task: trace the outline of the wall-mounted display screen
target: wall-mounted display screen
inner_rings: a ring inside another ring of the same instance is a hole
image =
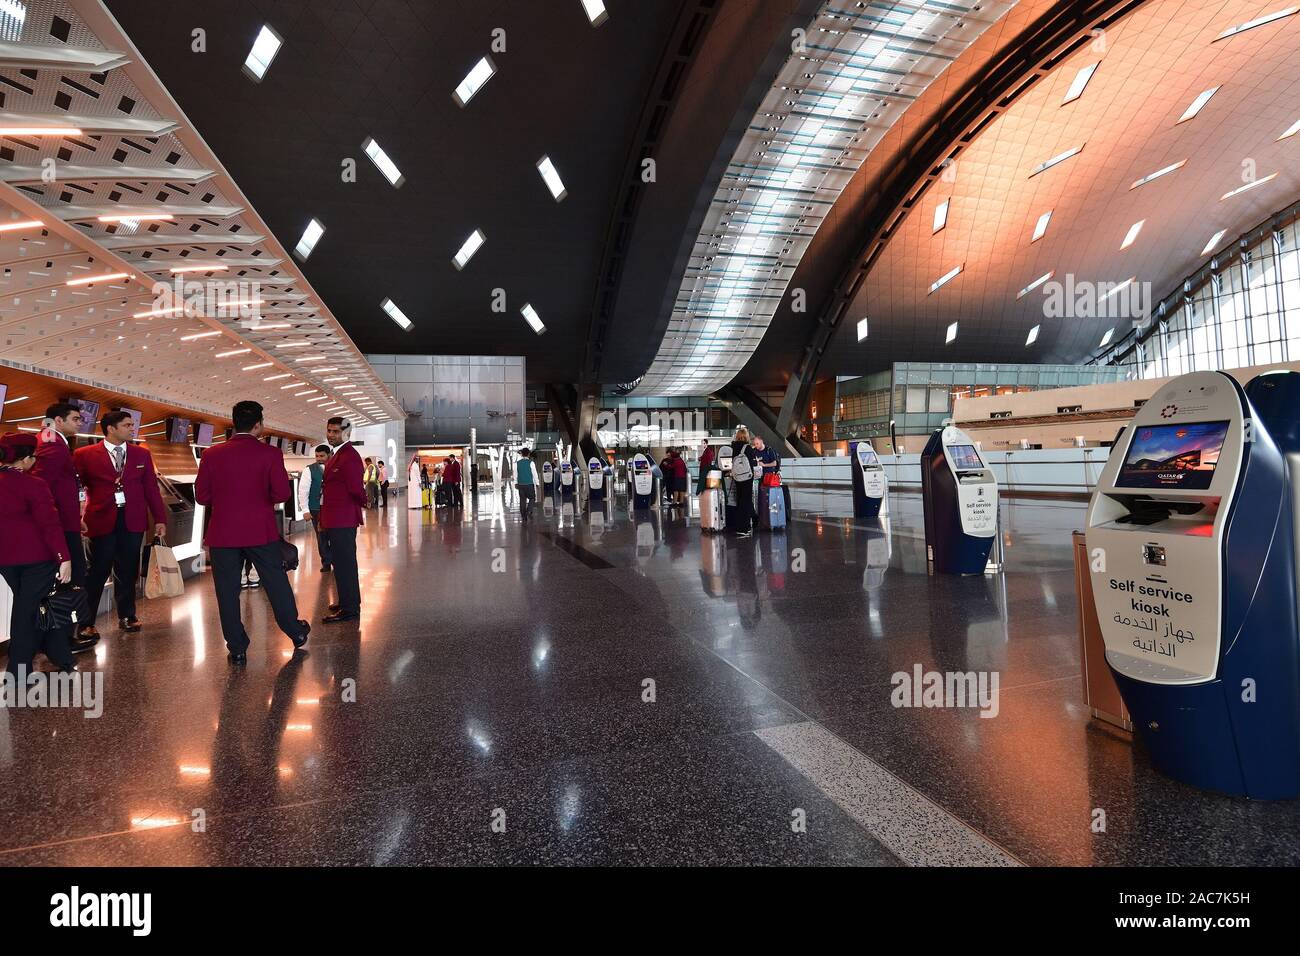
[[[83,420],[83,426],[87,432],[98,432],[100,403],[84,399],[68,398],[68,403],[75,405],[81,412]]]
[[[1137,488],[1205,490],[1210,486],[1228,428],[1227,420],[1199,423],[1154,425],[1136,429],[1116,482],[1117,486]]]
[[[188,443],[190,435],[191,427],[192,422],[188,419],[177,417],[172,417],[168,422],[168,442],[173,443]]]
[[[0,409],[2,409],[7,398],[7,385],[0,383]]]
[[[214,426],[209,423],[202,423],[201,421],[198,425],[195,443],[201,446],[211,445],[214,437]]]
[[[944,447],[944,453],[955,470],[981,470],[984,466],[976,449],[973,445],[964,444],[960,445],[948,445]]]

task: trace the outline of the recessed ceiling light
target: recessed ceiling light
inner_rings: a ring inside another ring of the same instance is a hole
[[[467,238],[453,259],[453,264],[457,270],[462,270],[477,251],[485,243],[485,234],[479,229],[475,229],[473,233]]]
[[[218,330],[204,332],[183,336],[179,340],[186,342],[198,340],[215,336],[222,335],[223,331]]]
[[[248,353],[252,351],[251,348],[241,348],[243,349],[232,350],[215,354],[214,357],[219,359]]]
[[[328,360],[326,356],[319,355],[313,356],[302,357],[295,360],[298,364],[304,364]]]
[[[485,56],[479,60],[453,92],[453,97],[461,107],[465,107],[473,97],[495,73],[495,66],[489,57]]]
[[[211,272],[224,271],[228,270],[228,266],[222,265],[195,265],[170,268],[169,272],[175,275],[199,272]]]
[[[948,214],[950,199],[946,199],[936,207],[934,212],[932,234],[941,230],[945,227]]]
[[[404,177],[391,159],[372,137],[367,137],[363,144],[363,150],[393,187],[400,187],[404,181]]]
[[[1130,187],[1130,190],[1136,189],[1177,170],[1181,168],[1186,164],[1187,160],[1185,159],[1176,163],[1169,165],[1158,170],[1133,182]]]
[[[1036,279],[1018,293],[1016,298],[1021,299],[1040,286],[1051,279],[1054,275],[1054,270],[1048,272]]]
[[[1278,141],[1292,137],[1298,132],[1300,132],[1300,120],[1298,120],[1290,126],[1282,135],[1278,137]]]
[[[382,310],[396,323],[404,330],[409,330],[413,324],[405,314],[394,304],[390,298],[385,298],[381,304]]]
[[[543,156],[536,164],[538,170],[553,198],[558,202],[565,198],[567,191],[551,159],[547,156]]]
[[[328,383],[346,382],[348,380],[346,376],[341,376],[333,378],[322,379],[323,382]]]
[[[243,65],[243,69],[256,81],[261,81],[281,46],[283,41],[279,34],[268,25],[263,25]]]
[[[1033,345],[1036,341],[1038,337],[1040,329],[1040,325],[1035,325],[1029,332],[1025,344],[1026,347]]]
[[[263,362],[243,367],[241,371],[249,371],[261,369],[272,366],[275,363],[269,362]]]
[[[1199,94],[1182,115],[1175,125],[1188,121],[1196,116],[1221,87],[1217,86],[1206,90]]]
[[[117,272],[79,278],[65,281],[67,286],[79,286],[92,284],[97,282],[117,280],[129,278],[129,273]]]
[[[868,318],[864,317],[857,322],[857,341],[862,342],[868,335]]]
[[[1028,178],[1032,178],[1080,153],[1083,148],[1083,144],[1069,149],[1061,153],[1042,163],[1031,172]]]
[[[19,136],[82,136],[82,129],[71,127],[48,126],[46,127],[0,127],[0,136],[6,137]]]
[[[314,394],[319,390],[315,389],[304,390],[304,391],[295,393],[294,397],[302,397],[306,395]]]
[[[534,332],[538,334],[543,334],[546,330],[545,326],[534,308],[530,304],[526,304],[521,308],[521,312]]]
[[[1103,295],[1099,297],[1098,301],[1103,301],[1115,295],[1129,287],[1136,280],[1135,276],[1116,285]]]
[[[1134,243],[1146,220],[1142,220],[1133,224],[1130,228],[1120,248],[1122,251],[1128,248]]]
[[[105,223],[128,223],[154,221],[169,221],[174,219],[174,215],[167,213],[140,213],[138,214],[118,214],[98,216],[97,221]]]
[[[1037,241],[1045,234],[1053,214],[1052,210],[1041,215],[1037,221],[1030,243]]]
[[[266,377],[263,380],[267,382],[279,380],[290,376],[293,373],[282,373]]]
[[[1101,340],[1099,347],[1104,347],[1109,344],[1113,336],[1114,331],[1113,327],[1108,329]]]
[[[0,233],[15,231],[33,228],[43,227],[44,223],[39,220],[27,220],[0,224]]]
[[[315,246],[323,234],[325,228],[317,219],[312,218],[307,226],[299,242],[295,248],[294,253],[299,259],[304,260],[309,257]]]
[[[605,7],[603,0],[581,0],[583,8],[592,26],[595,27],[600,25],[608,19],[608,13]]]
[[[132,318],[147,318],[158,317],[180,313],[184,311],[185,306],[178,306],[165,309],[153,311],[149,311],[133,314]]]
[[[281,349],[286,349],[304,347],[310,346],[312,343],[309,341],[295,341],[297,342],[279,343],[275,344],[275,347]]]
[[[1292,6],[1227,29],[1211,42],[1216,42],[1245,32],[1249,30],[1295,14],[1300,11],[1300,6]]]
[[[945,340],[945,344],[949,344],[957,337],[958,327],[959,323],[954,320],[947,328]]]
[[[961,273],[964,267],[964,263],[954,268],[934,282],[931,286],[928,294],[932,294],[944,285]]]
[[[281,390],[286,390],[296,388],[300,388],[304,383],[299,382],[295,383],[291,383],[281,386]]]
[[[1251,181],[1242,186],[1228,192],[1221,197],[1221,201],[1235,196],[1262,185],[1270,181],[1278,176],[1278,172],[1274,172],[1268,176],[1261,179]]]
[[[1206,256],[1215,249],[1225,234],[1227,230],[1225,229],[1217,232],[1212,236],[1199,255]]]
[[[1063,106],[1081,97],[1092,76],[1101,63],[1097,62],[1090,65],[1085,66],[1078,70],[1061,104]]]

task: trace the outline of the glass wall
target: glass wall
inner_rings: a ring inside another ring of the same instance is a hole
[[[1127,378],[1150,378],[1300,360],[1300,206],[1293,206],[1242,237],[1187,279],[1179,290],[1158,305],[1149,328],[1127,335],[1098,360],[1098,364],[1121,368]]]

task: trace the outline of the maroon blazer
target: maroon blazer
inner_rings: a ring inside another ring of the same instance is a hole
[[[236,434],[226,442],[206,449],[201,458],[195,486],[195,500],[211,509],[211,514],[204,540],[209,547],[254,547],[277,541],[281,538],[281,526],[274,507],[292,497],[292,488],[281,451],[247,434]]]
[[[350,443],[345,443],[331,455],[324,467],[321,507],[319,523],[323,529],[357,527],[363,525],[363,510],[368,502],[363,481],[364,466],[361,457]]]
[[[461,482],[461,467],[459,459],[452,460],[450,458],[445,465],[443,478],[446,483],[456,484]]]
[[[48,485],[58,511],[63,532],[79,533],[81,528],[81,518],[78,481],[72,451],[66,439],[51,428],[42,432],[36,450],[36,463],[29,473],[41,479]]]
[[[13,566],[53,561],[60,562],[70,560],[67,544],[53,498],[46,483],[30,474],[10,469],[0,469],[0,566]]]
[[[111,533],[115,528],[117,509],[115,498],[117,475],[104,442],[77,448],[73,456],[77,474],[87,492],[88,501],[84,516],[88,538],[100,537]],[[148,517],[151,512],[155,523],[165,523],[167,514],[158,486],[156,473],[150,452],[143,447],[128,443],[125,464],[121,478],[126,500],[125,509],[126,526],[129,531],[138,533],[148,531]]]

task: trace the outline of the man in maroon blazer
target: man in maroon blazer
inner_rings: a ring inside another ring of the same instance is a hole
[[[30,473],[46,482],[55,502],[72,565],[71,582],[80,587],[84,586],[86,574],[86,560],[81,535],[83,525],[81,517],[80,488],[73,458],[72,443],[85,424],[80,407],[67,402],[60,402],[48,407],[45,412],[46,425],[39,435],[36,450],[36,463]],[[68,636],[72,653],[79,653],[93,649],[99,637],[92,623]]]
[[[356,552],[356,529],[363,524],[363,510],[368,502],[363,481],[364,467],[360,456],[350,442],[351,424],[338,416],[328,419],[326,432],[328,441],[333,450],[323,474],[320,524],[329,541],[339,602],[331,607],[331,613],[322,619],[324,623],[335,623],[359,619],[361,599]]]
[[[269,598],[277,624],[298,649],[306,643],[311,626],[299,618],[295,597],[283,566],[280,547],[281,527],[274,507],[293,497],[281,450],[262,443],[263,407],[255,401],[242,401],[231,410],[235,434],[225,443],[204,450],[195,484],[195,500],[212,512],[205,534],[222,628],[232,664],[244,664],[250,641],[243,625],[240,606],[241,572],[245,560],[251,561],[258,573],[262,587]]]
[[[91,544],[91,557],[85,588],[90,616],[96,614],[110,570],[114,575],[115,599],[121,631],[138,632],[141,626],[136,616],[135,596],[143,537],[152,514],[154,535],[161,538],[165,533],[166,510],[159,489],[152,457],[145,447],[130,445],[135,429],[134,419],[128,411],[107,412],[99,422],[105,441],[77,449],[74,455],[75,469],[88,498],[83,522]]]

